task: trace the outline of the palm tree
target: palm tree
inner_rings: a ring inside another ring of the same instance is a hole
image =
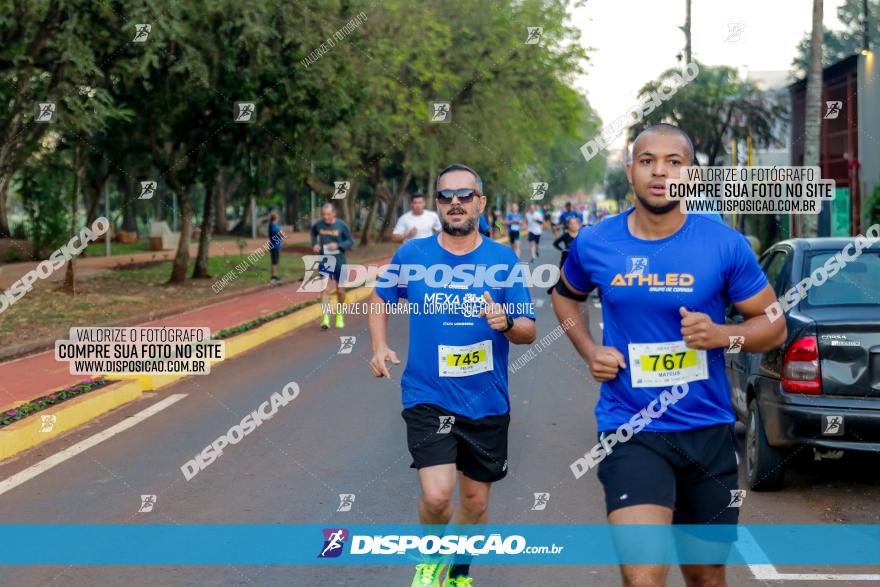
[[[813,0],[812,28],[810,48],[810,67],[807,80],[805,112],[804,166],[818,166],[820,162],[821,101],[822,85],[823,0]],[[800,236],[816,236],[818,227],[818,217],[814,215],[806,215],[794,218],[800,218]]]

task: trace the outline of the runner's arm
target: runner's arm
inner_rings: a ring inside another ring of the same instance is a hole
[[[561,295],[555,287],[552,294],[552,303],[556,314],[567,335],[577,351],[587,364],[593,378],[598,382],[610,381],[618,377],[620,370],[627,368],[626,358],[616,347],[599,345],[592,338],[589,332],[589,321],[586,313],[582,314],[579,307],[580,301]],[[568,290],[577,296],[585,296],[586,293],[572,288],[563,272],[560,276]]]
[[[744,322],[733,324],[716,324],[704,313],[682,311],[682,336],[689,347],[701,349],[726,348],[730,345],[730,337],[739,336],[744,338],[741,352],[765,352],[780,347],[787,338],[787,328],[785,319],[771,322],[764,310],[776,301],[775,293],[770,285],[766,285],[759,293],[748,299],[733,304],[734,308],[744,317]]]
[[[513,319],[514,326],[504,334],[512,344],[530,344],[536,339],[537,333],[535,321],[529,317],[521,316]]]
[[[598,346],[589,333],[589,323],[588,312],[581,312],[580,307],[581,302],[561,295],[554,286],[552,293],[551,300],[554,311],[560,323],[570,325],[566,332],[568,337],[581,357],[586,361],[590,361],[589,356]],[[571,287],[563,272],[560,272],[560,279],[564,281],[567,288],[576,294],[583,295],[588,295]]]
[[[353,238],[351,233],[347,224],[344,223],[340,232],[340,240],[338,244],[338,249],[345,251],[350,250],[354,245]]]
[[[371,340],[373,355],[369,363],[373,376],[391,378],[389,367],[385,363],[390,360],[393,364],[400,364],[395,352],[390,349],[387,344],[387,325],[388,321],[387,314],[384,309],[386,303],[374,290],[370,299],[370,309],[368,319],[368,324]]]
[[[563,240],[564,242],[564,234],[562,234],[553,241],[552,246],[558,250],[561,251],[566,250],[559,246],[559,245]]]
[[[392,241],[397,243],[401,243],[405,241],[406,235],[406,228],[404,224],[403,216],[401,216],[396,223],[392,233]]]

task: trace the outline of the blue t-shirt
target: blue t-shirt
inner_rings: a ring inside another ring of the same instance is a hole
[[[481,234],[485,236],[491,236],[491,229],[488,220],[481,213],[479,216],[479,227],[478,229]]]
[[[520,277],[524,269],[511,248],[487,238],[473,251],[464,255],[454,255],[441,247],[436,236],[407,242],[398,249],[387,272],[376,283],[376,293],[386,302],[395,303],[402,299],[414,306],[409,318],[410,332],[407,364],[402,377],[402,401],[405,409],[420,404],[434,404],[456,414],[473,419],[506,414],[510,409],[508,393],[508,363],[509,341],[503,333],[491,329],[479,312],[484,303],[483,294],[488,290],[494,302],[504,304],[506,313],[514,318],[524,316],[535,319],[531,298]],[[429,268],[428,276],[395,285],[385,279],[401,277],[401,264]],[[480,266],[493,268],[494,275],[483,278]],[[445,265],[456,270],[446,273],[434,267]],[[479,371],[486,368],[491,357],[491,370]],[[449,376],[462,374],[468,370],[475,372],[462,376]]]
[[[577,219],[580,224],[583,224],[582,216],[578,212],[574,210],[564,211],[560,216],[560,224],[565,225],[569,218],[573,217]]]
[[[507,213],[507,221],[512,222],[508,227],[509,232],[516,232],[520,230],[520,224],[523,218],[521,213]]]
[[[657,240],[642,240],[631,235],[626,222],[633,209],[581,230],[570,250],[563,271],[571,287],[586,293],[598,287],[602,293],[603,345],[615,347],[626,359],[627,368],[619,371],[616,378],[601,385],[600,397],[595,410],[599,432],[615,430],[658,397],[660,392],[671,387],[633,387],[628,344],[682,341],[680,307],[707,314],[716,324],[723,324],[726,304],[742,302],[758,294],[768,283],[745,239],[735,230],[698,215],[689,215],[681,229],[670,237]],[[688,393],[652,423],[647,431],[660,432],[691,430],[735,421],[730,402],[730,392],[724,364],[724,348],[706,351],[708,379],[688,382]]]
[[[270,223],[268,227],[269,245],[269,249],[282,250],[282,243],[284,236],[280,227],[280,226],[275,223]]]

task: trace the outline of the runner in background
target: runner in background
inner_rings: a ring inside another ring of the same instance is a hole
[[[278,268],[284,235],[280,227],[277,223],[278,215],[273,212],[270,216],[269,220],[268,231],[269,240],[268,244],[271,257],[271,274],[270,283],[275,284],[279,284],[280,280],[277,275]]]
[[[579,226],[583,224],[582,219],[580,215],[577,211],[573,210],[571,202],[566,202],[564,210],[560,216],[560,221],[563,226],[567,223],[568,219],[572,217],[576,218],[578,220]]]
[[[539,253],[538,248],[541,235],[543,231],[544,216],[536,204],[530,204],[529,210],[525,216],[527,224],[528,238],[531,256],[530,263],[533,262]]]
[[[557,238],[553,241],[553,247],[562,252],[559,264],[560,268],[563,267],[568,255],[568,251],[578,234],[580,227],[576,219],[569,216],[564,232]],[[551,294],[555,286],[548,289],[548,294]]]
[[[496,238],[502,234],[504,226],[499,212],[497,207],[492,207],[489,219],[491,225],[492,235],[491,233],[492,238]]]
[[[479,223],[478,230],[480,234],[488,238],[492,238],[491,235],[491,227],[489,223],[484,214],[481,213],[479,216]]]
[[[522,215],[519,211],[519,207],[517,203],[512,203],[510,209],[510,210],[504,223],[507,227],[510,245],[516,254],[517,258],[520,258],[519,244],[520,234],[520,230],[523,219]]]
[[[424,194],[415,191],[410,197],[410,211],[400,216],[393,231],[392,240],[399,243],[418,238],[427,238],[441,231],[441,225],[439,218],[435,212],[426,209],[426,202]]]
[[[557,238],[565,228],[562,223],[561,218],[562,210],[555,206],[554,205],[551,215],[551,230],[554,238]]]
[[[313,225],[311,231],[311,240],[314,253],[329,256],[329,262],[320,264],[318,272],[329,277],[321,296],[322,306],[326,308],[329,301],[330,285],[333,284],[337,295],[337,301],[341,306],[345,301],[345,290],[339,285],[341,269],[346,262],[345,252],[354,246],[352,235],[346,223],[336,217],[336,207],[330,202],[323,204],[321,211],[323,217]],[[336,328],[344,328],[344,312],[340,312],[336,314],[335,324]],[[320,325],[322,329],[328,329],[330,325],[330,313],[324,313]]]

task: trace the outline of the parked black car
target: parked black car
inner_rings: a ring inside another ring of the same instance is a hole
[[[726,353],[726,367],[731,386],[731,400],[738,418],[746,425],[745,458],[748,483],[753,490],[776,490],[782,487],[787,457],[796,447],[811,446],[823,451],[880,451],[880,243],[876,243],[856,258],[845,263],[836,274],[820,285],[813,285],[802,300],[784,313],[789,336],[781,349],[765,353]],[[760,257],[760,264],[779,298],[818,269],[836,264],[831,259],[846,248],[845,255],[853,257],[855,238],[811,238],[786,240],[771,247]],[[742,321],[731,307],[728,322]]]

